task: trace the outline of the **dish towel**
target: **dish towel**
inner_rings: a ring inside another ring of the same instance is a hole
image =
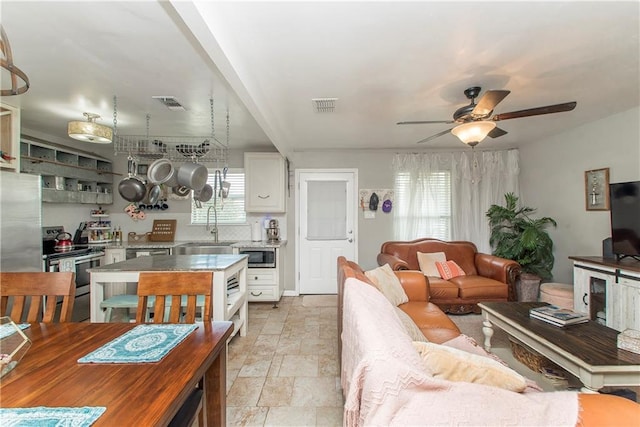
[[[60,426],[87,427],[91,425],[105,412],[106,407],[33,407],[31,408],[0,408],[0,419],[3,427],[11,427],[18,426],[23,427]]]
[[[146,363],[159,361],[192,332],[198,328],[197,324],[160,324],[156,325],[139,325],[126,333],[79,359],[77,363]]]

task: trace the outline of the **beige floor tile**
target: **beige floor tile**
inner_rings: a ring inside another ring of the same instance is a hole
[[[316,417],[315,408],[277,407],[270,407],[264,426],[272,426],[276,427],[285,426],[295,426],[299,427],[314,426],[316,425]]]
[[[265,380],[264,376],[256,378],[252,377],[237,377],[227,395],[227,406],[256,406]]]
[[[230,369],[227,365],[226,384],[226,391],[228,394],[230,390],[233,383],[237,377],[239,370],[240,369]]]
[[[266,377],[270,367],[271,363],[271,359],[266,359],[264,360],[257,360],[251,363],[245,363],[240,370],[237,377]]]
[[[318,376],[323,376],[340,377],[340,369],[339,358],[337,355],[337,349],[336,353],[328,355],[319,355],[319,369]]]
[[[268,377],[265,382],[260,398],[258,402],[258,406],[274,407],[289,406],[293,389],[294,379],[293,377]]]
[[[275,355],[272,360],[271,365],[269,371],[267,375],[269,377],[274,377],[279,375],[280,367],[281,367],[284,356],[282,355]]]
[[[263,326],[260,334],[279,335],[283,332],[284,322],[272,321],[270,318]]]
[[[295,379],[291,401],[291,406],[331,407],[342,407],[342,397],[340,391],[336,389],[336,377],[296,377]]]
[[[281,355],[286,354],[295,355],[300,354],[300,349],[302,341],[296,338],[291,338],[283,336],[280,336],[278,344],[274,354]]]
[[[314,377],[318,375],[318,355],[284,355],[282,363],[279,371],[278,376],[283,377],[298,377],[296,376]]]
[[[268,412],[268,408],[260,407],[227,407],[227,426],[263,426]]]
[[[326,339],[314,338],[302,338],[300,346],[300,354],[302,355],[306,354],[327,355],[333,355],[337,354],[337,350],[338,346],[336,341]]]
[[[343,425],[343,407],[316,407],[316,426],[338,427]]]

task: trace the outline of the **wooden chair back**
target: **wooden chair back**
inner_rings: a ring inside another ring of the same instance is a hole
[[[212,320],[212,310],[211,301],[213,272],[175,272],[147,273],[143,272],[139,274],[138,289],[138,304],[136,316],[136,322],[141,323],[145,321],[148,307],[148,296],[155,296],[155,304],[153,305],[154,315],[153,323],[181,323],[182,307],[182,295],[186,296],[186,313],[182,323],[195,323],[198,295],[204,295],[204,307],[202,311],[202,320],[207,322]],[[166,297],[170,297],[170,309],[168,321],[164,321]]]
[[[75,272],[0,272],[0,315],[9,315],[14,322],[53,322],[56,311],[57,297],[62,297],[62,305],[59,320],[61,322],[71,322],[75,293]],[[12,300],[11,312],[7,314],[7,309],[10,296]],[[27,303],[29,304],[28,313],[24,313]],[[43,298],[46,302],[43,308]]]

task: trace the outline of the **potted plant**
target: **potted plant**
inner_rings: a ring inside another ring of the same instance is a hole
[[[513,193],[506,193],[505,198],[506,206],[492,205],[487,212],[491,229],[490,242],[495,256],[517,261],[521,265],[522,273],[517,288],[518,300],[522,301],[537,300],[540,282],[543,279],[551,279],[554,262],[553,249],[553,242],[546,230],[549,225],[557,226],[556,221],[549,217],[545,217],[534,219],[529,216],[536,210],[529,207],[518,207],[518,197]]]

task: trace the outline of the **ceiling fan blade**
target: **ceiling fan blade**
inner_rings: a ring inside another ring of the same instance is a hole
[[[443,131],[428,137],[417,142],[418,143],[422,143],[430,141],[448,133],[452,130],[450,129],[446,129],[448,130]]]
[[[397,125],[420,124],[450,124],[454,123],[454,121],[448,120],[446,121],[405,121],[397,122]]]
[[[504,131],[504,130],[497,127],[496,127],[486,135],[489,137],[494,138],[496,138],[507,134],[509,132]]]
[[[569,103],[557,104],[548,106],[529,109],[505,113],[499,114],[492,117],[492,120],[497,121],[518,118],[562,112],[571,111],[576,107],[577,103],[575,102],[567,102]]]
[[[489,90],[483,95],[474,108],[472,112],[472,116],[483,117],[489,115],[493,110],[497,104],[501,102],[506,96],[510,94],[510,91],[506,90]]]

